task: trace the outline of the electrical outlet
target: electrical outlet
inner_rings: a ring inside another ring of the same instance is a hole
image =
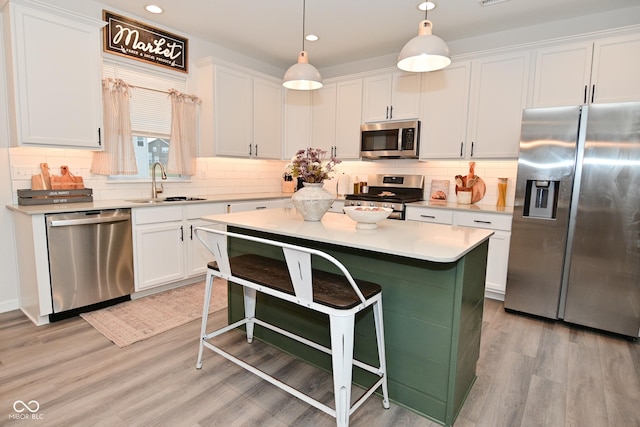
[[[31,168],[21,167],[17,167],[19,168],[14,168],[14,178],[21,179],[31,178],[31,176],[35,174],[34,170]]]

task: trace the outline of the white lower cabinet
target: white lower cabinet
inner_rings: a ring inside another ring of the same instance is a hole
[[[206,265],[211,259],[207,251],[194,235],[193,228],[200,225],[215,226],[214,224],[198,219],[203,216],[226,212],[226,203],[207,203],[205,204],[180,205],[133,209],[135,288],[136,292],[198,276],[206,273]]]
[[[504,300],[505,293],[511,230],[512,216],[507,214],[461,211],[446,209],[415,206],[407,206],[406,219],[410,220],[443,224],[459,226],[490,229],[494,232],[489,241],[486,276],[485,281],[485,296],[495,299]]]
[[[230,203],[226,205],[227,212],[240,212],[245,211],[265,209],[287,207],[292,207],[291,198],[286,198],[284,199],[272,199],[258,200],[235,202]]]

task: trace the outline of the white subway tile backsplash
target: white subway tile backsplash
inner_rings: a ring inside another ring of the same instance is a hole
[[[165,195],[212,196],[210,195],[249,193],[272,193],[281,191],[282,175],[289,160],[271,160],[210,157],[197,159],[198,172],[187,182],[164,182]],[[40,162],[47,162],[53,173],[58,173],[60,166],[68,165],[72,173],[83,177],[86,186],[93,189],[94,199],[98,200],[149,197],[150,182],[111,182],[105,176],[95,175],[90,172],[92,155],[90,151],[17,147],[10,149],[11,178],[14,196],[17,189],[30,188],[31,175],[40,173]],[[450,200],[455,200],[455,176],[469,174],[469,160],[433,160],[422,162],[415,160],[398,159],[377,161],[344,161],[336,167],[336,173],[350,176],[352,181],[357,177],[360,181],[367,180],[367,175],[384,173],[397,174],[420,174],[425,176],[425,188],[428,193],[432,180],[450,180]],[[513,205],[517,167],[517,160],[476,160],[475,173],[483,179],[487,187],[486,195],[480,204],[495,204],[497,200],[497,177],[508,177],[509,181],[507,204]]]

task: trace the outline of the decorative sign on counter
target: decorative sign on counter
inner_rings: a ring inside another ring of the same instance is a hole
[[[188,73],[188,39],[170,33],[131,19],[103,10],[103,19],[107,24],[103,31],[104,51],[176,70]]]

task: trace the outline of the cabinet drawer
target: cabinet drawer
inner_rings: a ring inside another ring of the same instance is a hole
[[[509,215],[485,213],[457,212],[457,225],[461,226],[499,230],[510,231],[511,227],[512,217]]]
[[[224,203],[198,203],[186,205],[186,219],[198,219],[204,216],[218,214],[226,213],[227,205]]]
[[[181,205],[177,205],[175,206],[149,207],[134,209],[134,224],[145,224],[174,221],[182,221],[183,210]]]
[[[411,220],[416,221],[438,223],[451,225],[453,222],[453,211],[450,210],[438,209],[421,208],[407,207],[406,212],[406,220]]]

